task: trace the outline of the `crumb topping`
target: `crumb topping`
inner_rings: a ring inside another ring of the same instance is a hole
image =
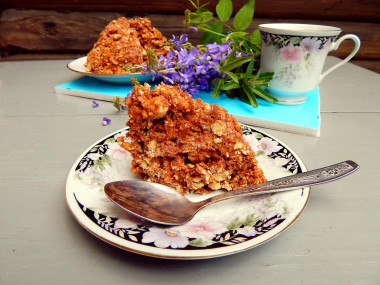
[[[133,158],[131,171],[141,178],[173,187],[182,194],[193,193],[204,194],[214,190],[224,189],[230,191],[256,184],[266,182],[265,177],[255,158],[255,154],[243,137],[241,127],[227,111],[218,105],[208,104],[199,99],[194,100],[185,92],[178,87],[161,84],[152,89],[148,83],[142,86],[135,86],[131,96],[126,99],[128,110],[129,120],[126,124],[131,128],[126,135],[130,142],[121,142],[122,147],[128,150]]]
[[[151,21],[146,18],[129,19],[122,17],[118,19],[111,21],[100,34],[99,38],[87,56],[87,61],[86,70],[90,73],[107,75],[118,74],[126,74],[136,72],[134,65],[140,65],[148,62],[147,49],[150,48],[154,50],[157,56],[165,54],[169,51],[169,47],[162,44],[167,42],[167,39],[161,33],[161,32],[151,25]]]

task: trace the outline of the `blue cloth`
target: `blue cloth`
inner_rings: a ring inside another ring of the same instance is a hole
[[[211,92],[201,91],[197,97],[210,104],[218,104],[224,108],[231,114],[235,116],[239,122],[257,126],[270,128],[319,136],[320,125],[319,96],[318,86],[316,89],[307,93],[307,98],[306,102],[300,105],[283,105],[270,103],[260,98],[257,99],[259,106],[258,108],[254,108],[243,102],[238,98],[230,99],[223,92],[216,98],[211,98]],[[119,85],[107,83],[91,77],[84,77],[56,86],[55,85],[56,93],[79,96],[95,99],[113,101],[115,96],[124,98],[132,89],[132,85]]]

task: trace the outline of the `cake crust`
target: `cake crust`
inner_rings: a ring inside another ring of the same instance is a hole
[[[255,158],[255,154],[243,137],[241,127],[227,111],[218,105],[205,103],[200,99],[194,100],[177,86],[170,86],[161,84],[151,90],[149,84],[141,86],[135,86],[130,97],[125,102],[128,108],[129,120],[127,124],[130,128],[125,141],[120,145],[130,152],[133,158],[131,171],[141,178],[173,187],[182,194],[195,193],[204,194],[220,189],[229,191],[265,182],[265,177]]]

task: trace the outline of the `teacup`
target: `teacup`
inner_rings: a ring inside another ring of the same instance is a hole
[[[360,46],[360,39],[355,35],[351,34],[340,37],[337,41],[335,41],[342,29],[336,27],[320,25],[279,23],[259,24],[262,39],[261,68],[264,72],[274,72],[273,78],[269,83],[268,92],[278,99],[278,103],[285,104],[303,104],[306,100],[306,93],[316,88],[327,74],[349,61],[357,52]],[[347,39],[353,40],[355,44],[353,51],[342,61],[321,74],[327,55],[330,51],[338,49],[340,43]]]

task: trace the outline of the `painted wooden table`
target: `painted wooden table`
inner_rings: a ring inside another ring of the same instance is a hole
[[[91,100],[55,94],[53,86],[79,77],[65,68],[66,60],[51,61],[0,62],[0,144],[2,153],[0,161],[0,284],[9,284],[207,284],[378,284],[380,277],[380,185],[379,181],[380,165],[379,145],[380,135],[380,75],[348,63],[327,77],[320,86],[321,102],[321,138],[311,137],[270,130],[263,130],[284,142],[300,156],[310,170],[347,159],[355,160],[361,167],[357,173],[337,182],[312,188],[308,205],[297,221],[288,229],[276,238],[260,246],[238,254],[212,259],[187,261],[158,259],[139,255],[122,250],[97,239],[81,227],[71,215],[67,208],[64,195],[67,175],[74,162],[85,149],[101,138],[125,125],[126,117],[125,113],[117,113],[110,103],[101,102],[98,108],[93,109]],[[100,124],[104,115],[112,119],[112,124],[105,126]],[[325,67],[330,66],[337,62],[337,58],[329,57]]]

